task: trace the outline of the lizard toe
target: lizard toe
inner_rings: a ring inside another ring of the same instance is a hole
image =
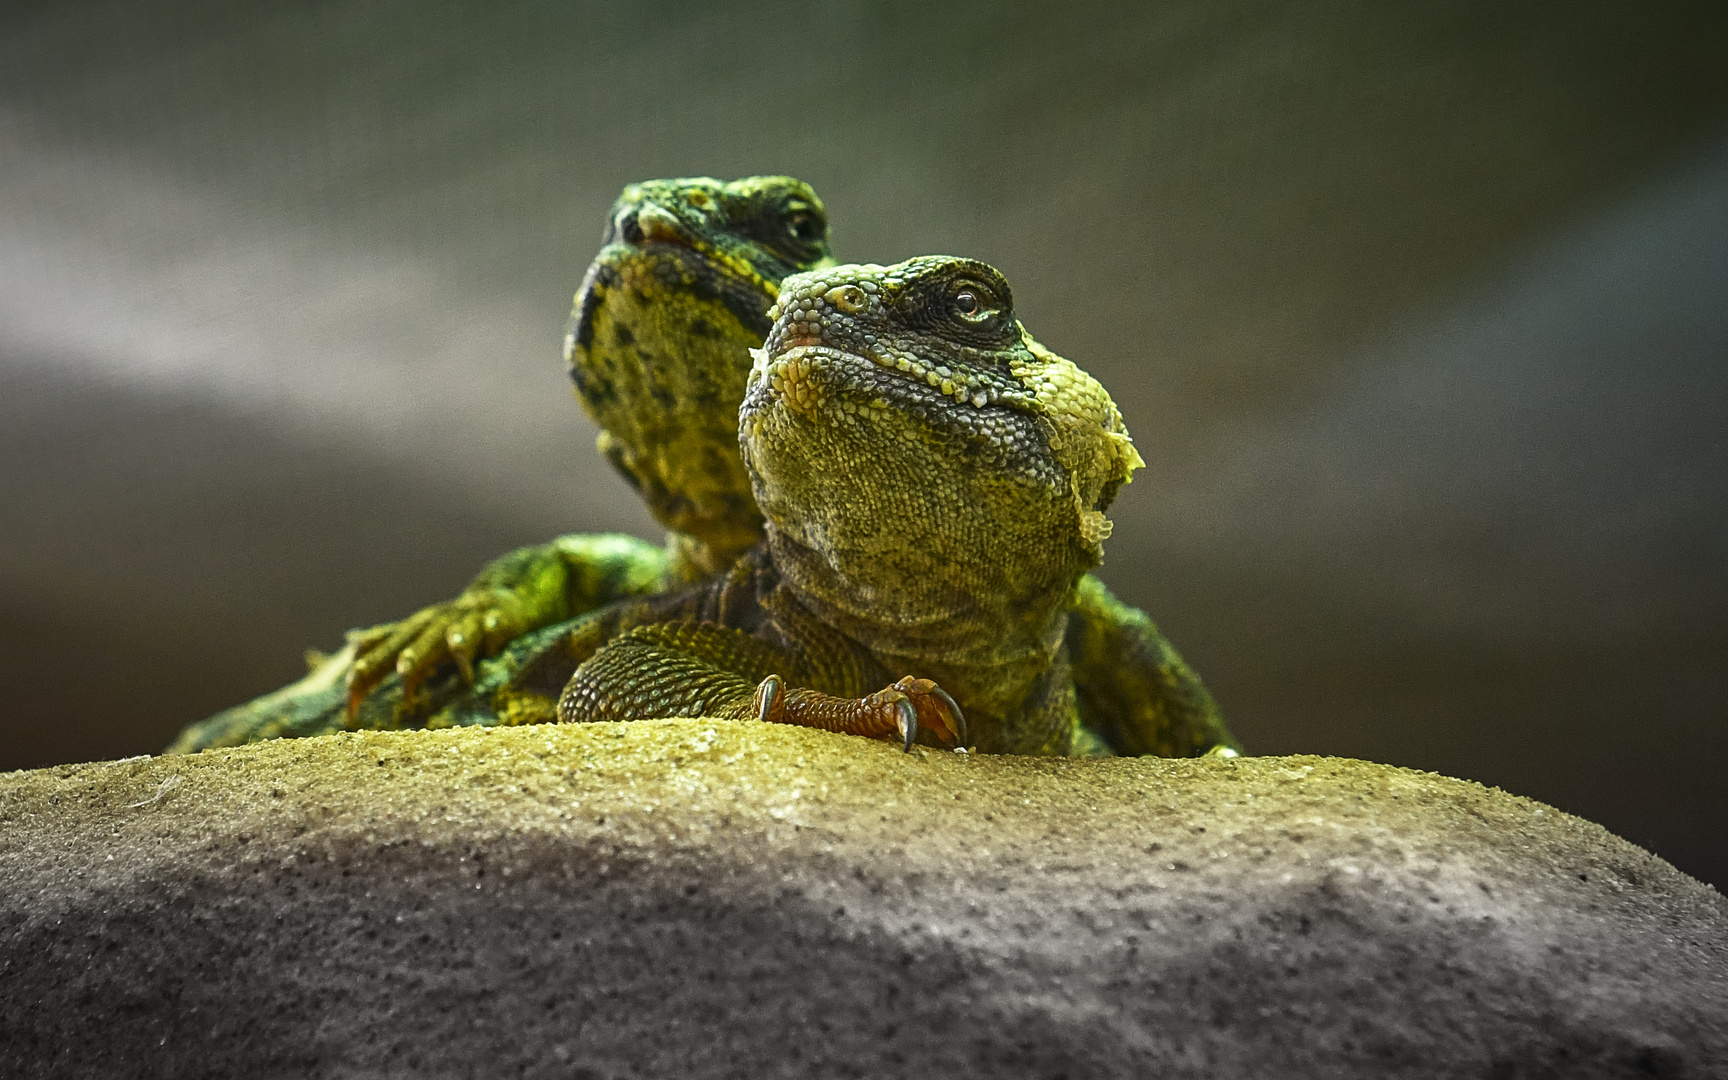
[[[917,711],[909,699],[901,697],[893,703],[897,730],[902,742],[904,752],[910,752],[918,731]]]
[[[779,722],[785,698],[784,682],[778,674],[770,674],[762,680],[755,692],[752,708],[757,720],[763,722]]]

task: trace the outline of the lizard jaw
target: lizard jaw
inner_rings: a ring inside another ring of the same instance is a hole
[[[1014,404],[1026,396],[1006,393],[994,386],[976,384],[945,368],[927,363],[914,355],[875,350],[859,351],[837,348],[813,333],[805,332],[775,342],[772,354],[766,349],[753,349],[752,383],[760,380],[786,399],[793,408],[804,414],[819,404],[824,392],[809,377],[828,360],[898,373],[911,385],[923,384],[929,390],[956,403],[982,410],[997,404]]]
[[[682,248],[694,253],[721,271],[729,273],[741,282],[759,291],[771,301],[778,297],[779,283],[765,277],[744,259],[702,239],[672,211],[651,200],[645,200],[621,218],[628,215],[634,225],[633,229],[619,228],[626,244],[644,251],[651,251],[656,244]]]
[[[753,360],[752,381],[760,384],[770,401],[777,399],[807,419],[813,419],[827,394],[820,380],[814,377],[817,369],[828,355],[846,356],[816,344],[801,344],[779,352],[771,359],[765,350],[752,350]]]

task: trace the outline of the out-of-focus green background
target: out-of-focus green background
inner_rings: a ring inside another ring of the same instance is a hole
[[[1206,678],[1253,750],[1352,755],[1474,778],[1586,815],[1719,885],[1728,881],[1728,17],[1720,4],[1547,2],[1014,4],[333,3],[7,5],[0,32],[0,769],[154,752],[184,723],[297,676],[302,649],[453,594],[488,557],[563,531],[653,528],[597,457],[557,355],[568,304],[619,187],[641,177],[792,172],[825,196],[842,258],[885,262],[932,251],[976,255],[1004,269],[1029,327],[1112,389],[1150,466],[1120,499],[1104,577],[1155,616]]]

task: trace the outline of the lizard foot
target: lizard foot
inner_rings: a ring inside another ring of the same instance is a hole
[[[346,676],[347,701],[346,714],[351,724],[363,700],[393,671],[402,677],[403,704],[410,703],[418,687],[442,665],[454,662],[466,683],[472,685],[474,660],[490,657],[531,625],[512,596],[498,589],[490,594],[471,592],[451,601],[432,605],[401,621],[352,632],[350,638],[355,647],[355,659]]]
[[[859,699],[841,698],[806,689],[786,687],[779,675],[770,675],[757,686],[752,709],[758,721],[784,723],[870,737],[896,736],[908,752],[915,741],[921,726],[932,730],[949,747],[965,746],[967,737],[964,714],[952,697],[930,680],[907,676],[885,689]]]

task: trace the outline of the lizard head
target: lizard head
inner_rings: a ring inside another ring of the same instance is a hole
[[[601,428],[599,449],[639,491],[661,524],[698,540],[706,570],[716,569],[760,538],[761,519],[751,499],[748,477],[735,451],[737,410],[749,364],[748,349],[760,343],[772,322],[766,314],[787,274],[833,264],[824,205],[808,185],[788,176],[764,176],[724,182],[708,178],[653,180],[628,186],[610,211],[599,252],[577,293],[564,349],[579,401]]]
[[[842,266],[790,276],[770,313],[776,320],[754,361],[740,418],[740,443],[778,555],[810,565],[831,610],[841,594],[861,597],[857,614],[902,607],[901,620],[1011,618],[1004,612],[1040,609],[1033,597],[1065,599],[1080,574],[1097,563],[1110,526],[1103,514],[1133,470],[1142,464],[1111,398],[1093,378],[1033,339],[1015,317],[1010,286],[998,271],[975,260],[930,255],[893,266]]]

